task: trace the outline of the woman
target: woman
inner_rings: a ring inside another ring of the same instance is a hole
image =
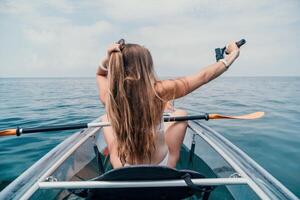
[[[110,153],[110,160],[114,168],[130,165],[143,164],[166,165],[170,167],[175,167],[180,155],[180,148],[183,142],[187,126],[187,122],[163,122],[163,114],[164,110],[169,110],[170,106],[169,101],[182,97],[186,95],[224,73],[239,55],[239,49],[234,42],[230,43],[227,48],[228,55],[220,61],[208,66],[197,73],[193,75],[173,80],[158,80],[154,73],[152,57],[148,49],[137,44],[125,44],[125,40],[120,40],[117,44],[113,44],[108,47],[107,55],[100,63],[97,73],[97,80],[101,102],[105,105],[106,113],[102,118],[103,121],[109,121],[112,126],[104,128],[104,137]],[[174,110],[169,114],[172,116],[179,116],[186,115],[186,112],[182,110]]]

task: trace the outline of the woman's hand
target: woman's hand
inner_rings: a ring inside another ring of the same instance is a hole
[[[107,55],[109,58],[112,52],[117,52],[121,51],[120,48],[120,44],[114,43],[110,45],[109,46],[107,49]]]
[[[114,43],[114,44],[109,45],[107,49],[107,53],[106,57],[103,58],[100,63],[103,67],[107,69],[109,60],[110,57],[113,52],[117,52],[121,51],[120,48],[120,44],[118,44]]]
[[[234,60],[239,56],[240,49],[239,48],[236,44],[237,43],[233,41],[229,43],[226,47],[226,53],[229,54],[227,57],[231,57],[235,59]],[[230,55],[232,56],[229,56]]]
[[[234,51],[239,51],[239,49],[237,45],[236,46],[236,42],[233,41],[229,43],[226,47],[226,53],[229,54]]]
[[[121,51],[120,48],[120,44],[115,43],[110,45],[109,45],[107,49],[107,55],[99,62],[99,66],[97,72],[98,75],[106,76],[107,75],[108,65],[109,60],[111,55],[113,52],[117,52]]]
[[[225,50],[227,54],[224,59],[225,59],[227,64],[227,69],[239,56],[240,50],[239,48],[233,40],[232,42],[231,42],[226,46],[226,50]]]

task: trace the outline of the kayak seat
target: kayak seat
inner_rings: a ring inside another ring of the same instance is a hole
[[[193,184],[190,178],[206,178],[199,173],[195,171],[189,170],[179,170],[163,166],[143,165],[138,165],[136,166],[129,166],[121,168],[111,170],[97,177],[92,179],[91,181],[144,181],[181,180],[185,180],[187,186],[177,187],[168,186],[166,187],[144,187],[122,188],[105,188],[87,189],[80,194],[86,194],[86,199],[91,200],[97,199],[118,200],[127,200],[143,199],[148,200],[152,199],[171,200],[182,199],[190,197],[196,193],[197,199],[201,199],[207,200],[210,194],[214,187],[210,186],[198,186]]]

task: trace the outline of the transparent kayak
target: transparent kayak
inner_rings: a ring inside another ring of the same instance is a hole
[[[72,191],[82,189],[100,189],[103,191],[113,188],[121,188],[126,191],[126,188],[161,188],[162,190],[167,187],[173,188],[186,186],[186,182],[182,180],[154,180],[138,181],[134,180],[120,181],[95,181],[94,178],[102,174],[112,170],[106,150],[106,146],[102,134],[102,128],[89,128],[73,134],[53,149],[28,169],[9,185],[0,193],[0,199],[43,199],[47,196],[47,199],[84,199]],[[210,194],[209,199],[270,199],[274,200],[279,199],[299,199],[276,179],[241,150],[234,145],[220,134],[202,123],[190,120],[184,143],[181,149],[181,156],[176,169],[189,169],[203,174],[205,178],[196,178],[191,181],[198,186],[213,186],[214,190]],[[186,199],[198,199],[197,194]],[[99,122],[98,118],[95,122]]]

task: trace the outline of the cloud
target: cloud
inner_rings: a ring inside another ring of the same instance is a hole
[[[25,2],[27,1],[5,1],[0,4],[0,13],[18,14],[22,14],[29,13],[33,12],[35,10],[36,4],[34,2],[28,3]]]
[[[46,1],[45,4],[51,7],[52,7],[52,8],[64,13],[73,13],[76,8],[74,4],[72,4],[72,2],[65,0],[48,0],[50,1]]]
[[[145,20],[152,21],[160,20],[164,17],[171,17],[177,15],[181,15],[188,11],[192,9],[197,5],[196,1],[184,0],[175,0],[153,1],[141,1],[137,0],[121,1],[117,1],[103,0],[100,5],[103,11],[112,19],[118,21],[139,21],[141,22]]]
[[[74,11],[75,7],[72,3],[66,0],[50,0],[45,2],[37,0],[33,0],[29,1],[25,0],[6,0],[8,1],[3,1],[0,5],[0,13],[6,13],[18,15],[30,14],[34,14],[41,11],[42,8],[47,8],[47,9],[51,8],[64,13],[71,13]]]
[[[237,63],[238,67],[227,73],[231,75],[254,75],[258,73],[263,75],[294,74],[294,66],[299,64],[298,58],[300,35],[300,16],[298,12],[300,5],[299,1],[227,1],[213,0],[209,1],[181,0],[146,1],[131,0],[117,1],[106,0],[90,1],[60,1],[56,0],[44,2],[35,0],[27,1],[6,1],[0,5],[0,14],[5,17],[0,20],[16,20],[9,23],[15,25],[22,33],[21,41],[26,45],[26,51],[16,55],[21,60],[25,63],[27,71],[35,76],[39,76],[45,72],[51,76],[93,76],[98,59],[104,54],[107,44],[123,37],[128,41],[143,44],[151,50],[159,75],[183,75],[192,73],[204,66],[214,62],[214,48],[223,46],[227,41],[245,38],[249,42],[242,49],[241,55]],[[0,60],[4,63],[10,65],[10,70],[6,69],[6,74],[11,74],[15,71],[22,76],[22,72],[17,70],[18,65],[16,61],[12,62],[9,55],[0,56]],[[288,64],[286,68],[279,67]],[[299,76],[300,70],[296,70]]]
[[[264,75],[273,74],[277,75],[291,73],[279,68],[287,63],[291,63],[297,60],[296,52],[299,52],[299,28],[294,27],[292,23],[299,22],[299,17],[296,12],[286,12],[296,10],[296,8],[286,4],[282,4],[266,9],[261,9],[267,5],[264,3],[256,7],[246,6],[241,6],[240,9],[230,6],[223,8],[221,13],[228,13],[227,7],[235,12],[222,16],[219,10],[212,9],[210,14],[215,16],[209,20],[203,17],[198,18],[192,17],[176,17],[166,23],[163,22],[142,27],[131,36],[150,46],[155,58],[159,58],[158,69],[162,73],[166,74],[172,72],[185,75],[194,71],[214,61],[214,57],[213,50],[231,40],[245,38],[248,42],[246,46],[242,48],[239,65],[243,67],[227,72],[231,75]],[[280,10],[279,7],[287,9],[288,10]]]
[[[50,68],[54,69],[57,68],[61,69],[54,75],[58,75],[63,72],[63,76],[77,75],[76,70],[78,69],[84,71],[83,69],[89,68],[94,70],[89,71],[94,73],[98,60],[100,57],[99,48],[105,44],[101,39],[105,34],[109,34],[112,30],[111,24],[105,21],[99,21],[92,25],[79,26],[68,23],[62,23],[55,26],[48,27],[47,24],[43,24],[43,26],[33,27],[25,30],[26,38],[38,49],[43,49],[33,53],[32,62],[28,61],[32,67],[36,66],[36,69]]]
[[[110,35],[113,29],[113,25],[107,21],[103,20],[98,20],[90,24],[80,24],[76,23],[71,19],[62,15],[54,15],[50,13],[41,13],[44,8],[51,8],[57,11],[65,13],[73,13],[76,6],[69,6],[69,2],[65,1],[49,1],[46,3],[33,3],[28,6],[25,2],[21,1],[18,2],[14,1],[1,6],[0,12],[8,14],[12,16],[18,16],[18,21],[24,42],[26,44],[25,51],[22,55],[19,55],[19,59],[22,64],[14,66],[10,66],[3,70],[10,74],[15,71],[13,75],[22,76],[22,74],[34,76],[94,76],[98,61],[105,50],[100,49],[108,44],[104,39],[106,35]],[[21,65],[25,72],[17,70]],[[15,62],[15,56],[9,64]]]

